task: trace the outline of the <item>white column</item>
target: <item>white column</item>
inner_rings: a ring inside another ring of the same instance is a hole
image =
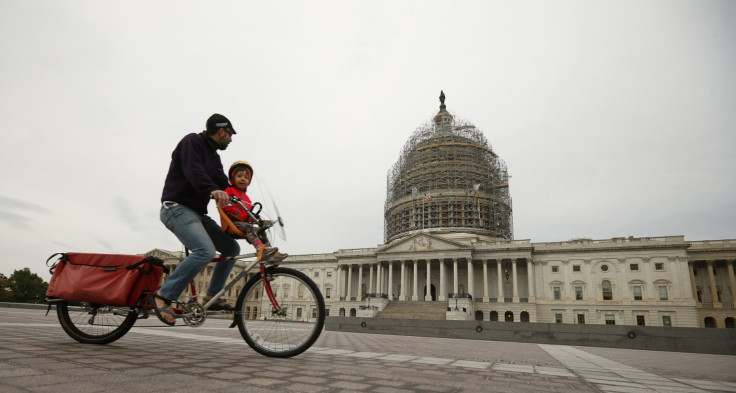
[[[714,308],[722,308],[722,305],[717,296],[717,291],[714,273],[713,261],[707,261],[707,267],[709,276],[710,290],[712,301]]]
[[[512,259],[512,263],[513,283],[513,297],[512,301],[515,303],[519,302],[517,279],[518,278],[517,273],[517,261],[516,259]]]
[[[444,259],[440,259],[440,292],[438,298],[439,301],[446,301],[447,299],[446,283]]]
[[[497,302],[502,303],[504,302],[504,296],[502,276],[503,276],[502,268],[502,264],[500,259],[496,259],[497,265],[497,275],[498,291],[498,295]]]
[[[392,273],[393,269],[392,265],[392,261],[388,261],[388,299],[392,301],[393,299],[393,282]]]
[[[457,259],[453,257],[453,291],[455,297],[459,291],[458,286],[458,278]]]
[[[489,302],[488,289],[488,273],[487,264],[488,260],[484,258],[483,263],[483,302]]]
[[[347,267],[348,271],[347,280],[347,297],[346,295],[348,301],[352,300],[352,265],[348,265]]]
[[[400,288],[400,292],[399,301],[405,301],[406,299],[406,261],[402,260],[401,263],[401,269]]]
[[[418,260],[414,260],[413,273],[413,284],[412,301],[417,301],[419,300],[418,293]]]
[[[736,304],[736,275],[734,272],[734,260],[727,260],[726,262],[727,266],[727,270],[729,279],[731,296],[732,296],[732,303]]]
[[[528,291],[527,295],[530,303],[535,301],[534,272],[533,259],[527,259]]]
[[[374,282],[373,278],[374,272],[373,274],[374,269],[374,265],[372,264],[368,267],[370,268],[369,281],[367,293],[375,293],[375,292],[373,284]]]
[[[338,299],[342,297],[343,297],[343,292],[342,287],[343,285],[341,277],[342,273],[342,267],[338,266],[336,271],[337,287],[337,293]]]
[[[378,294],[382,293],[382,266],[381,261],[378,261],[377,264],[376,286],[376,293]]]
[[[430,268],[430,259],[427,259],[426,262],[427,271],[426,278],[426,292],[424,300],[426,301],[430,301],[432,300],[431,295],[431,289]]]
[[[472,258],[467,259],[468,274],[468,292],[474,299],[476,295],[474,289],[474,278],[473,269]]]
[[[361,264],[359,265],[358,274],[357,293],[356,298],[358,301],[362,301],[362,283],[363,269],[363,265]]]

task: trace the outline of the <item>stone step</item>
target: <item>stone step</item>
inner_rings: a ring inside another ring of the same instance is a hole
[[[378,318],[414,319],[444,320],[446,316],[447,303],[443,302],[425,302],[403,301],[393,301],[388,303],[384,309],[375,316]]]

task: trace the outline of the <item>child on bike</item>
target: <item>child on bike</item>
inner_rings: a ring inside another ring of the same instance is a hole
[[[265,232],[258,234],[258,229],[253,221],[243,209],[237,205],[223,207],[223,209],[232,220],[234,225],[246,235],[246,240],[255,247],[258,253],[258,260],[268,260],[273,264],[277,264],[286,258],[288,254],[280,253],[276,247],[271,247]],[[239,198],[248,209],[251,209],[253,204],[246,191],[252,180],[253,172],[252,166],[247,161],[237,161],[231,165],[228,174],[229,176],[230,186],[225,189],[228,195]]]

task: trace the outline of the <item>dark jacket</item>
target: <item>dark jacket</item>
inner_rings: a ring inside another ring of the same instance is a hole
[[[171,162],[164,186],[161,201],[173,201],[188,207],[201,214],[206,214],[211,192],[215,190],[223,190],[229,185],[217,149],[217,144],[203,132],[198,134],[192,133],[185,136],[179,143],[173,152]]]

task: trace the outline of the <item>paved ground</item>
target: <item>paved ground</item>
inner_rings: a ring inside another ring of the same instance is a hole
[[[335,332],[325,331],[313,348],[298,357],[290,359],[272,359],[261,356],[247,346],[236,329],[228,329],[227,321],[210,319],[200,328],[166,327],[154,319],[142,320],[124,337],[114,343],[102,346],[79,344],[66,335],[59,325],[54,310],[46,317],[43,310],[2,308],[0,312],[0,392],[223,392],[398,392],[736,392],[736,356],[715,355],[446,339]]]

